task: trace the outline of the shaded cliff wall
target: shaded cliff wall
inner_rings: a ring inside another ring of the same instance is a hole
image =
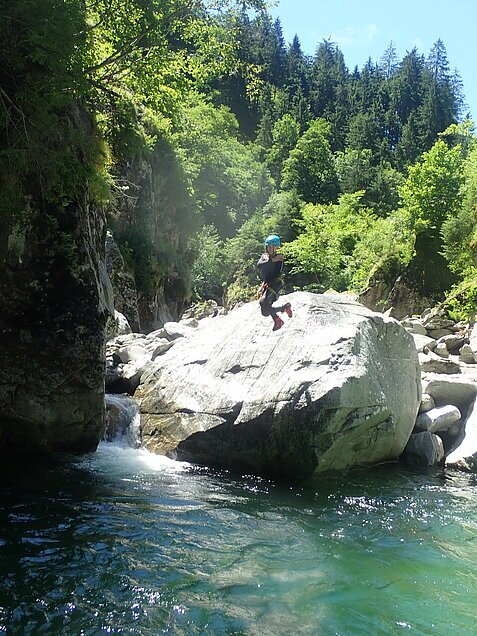
[[[34,166],[19,190],[18,205],[2,209],[0,243],[0,449],[45,452],[60,450],[76,452],[95,450],[103,429],[104,361],[104,330],[107,317],[112,308],[112,293],[104,261],[104,247],[106,224],[104,211],[90,200],[87,177],[76,180],[74,196],[65,196],[61,203],[45,196],[41,187],[41,175]],[[62,122],[82,138],[95,135],[91,121],[79,107],[75,106],[63,113]],[[80,166],[84,158],[81,149],[71,146],[70,152]]]

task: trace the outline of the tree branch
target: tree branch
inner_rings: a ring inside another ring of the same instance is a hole
[[[149,33],[159,26],[159,23],[155,23],[146,28],[140,33],[124,43],[119,50],[116,51],[111,55],[100,63],[86,69],[85,68],[85,73],[91,73],[105,67],[118,62],[128,56]],[[194,0],[172,12],[161,21],[161,26],[166,26],[174,19],[182,14],[184,18],[187,14],[190,14],[194,6]]]

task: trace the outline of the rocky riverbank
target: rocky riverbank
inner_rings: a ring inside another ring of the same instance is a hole
[[[413,336],[419,356],[422,386],[422,399],[415,427],[404,452],[404,459],[412,463],[427,466],[443,463],[466,470],[473,470],[476,464],[477,454],[477,423],[475,411],[475,404],[477,392],[477,330],[471,330],[467,324],[457,323],[445,316],[443,312],[427,310],[420,316],[408,317],[402,320],[402,324]]]

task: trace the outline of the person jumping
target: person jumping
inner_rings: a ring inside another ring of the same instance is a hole
[[[274,323],[272,331],[275,331],[281,328],[285,322],[278,316],[278,312],[285,313],[291,318],[292,314],[291,304],[287,303],[280,307],[273,307],[273,303],[277,300],[283,285],[281,275],[283,268],[284,259],[282,254],[277,253],[277,249],[281,243],[279,235],[270,235],[264,240],[265,252],[261,256],[257,263],[263,283],[260,289],[260,298],[259,302],[262,315],[272,317]]]

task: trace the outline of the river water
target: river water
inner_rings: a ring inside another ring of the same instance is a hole
[[[390,466],[309,485],[279,483],[247,475],[234,475],[179,463],[116,444],[102,443],[96,453],[85,457],[3,463],[0,469],[0,633],[74,635],[127,634],[301,635],[405,634],[460,635],[477,633],[477,478],[441,470],[423,473]]]

